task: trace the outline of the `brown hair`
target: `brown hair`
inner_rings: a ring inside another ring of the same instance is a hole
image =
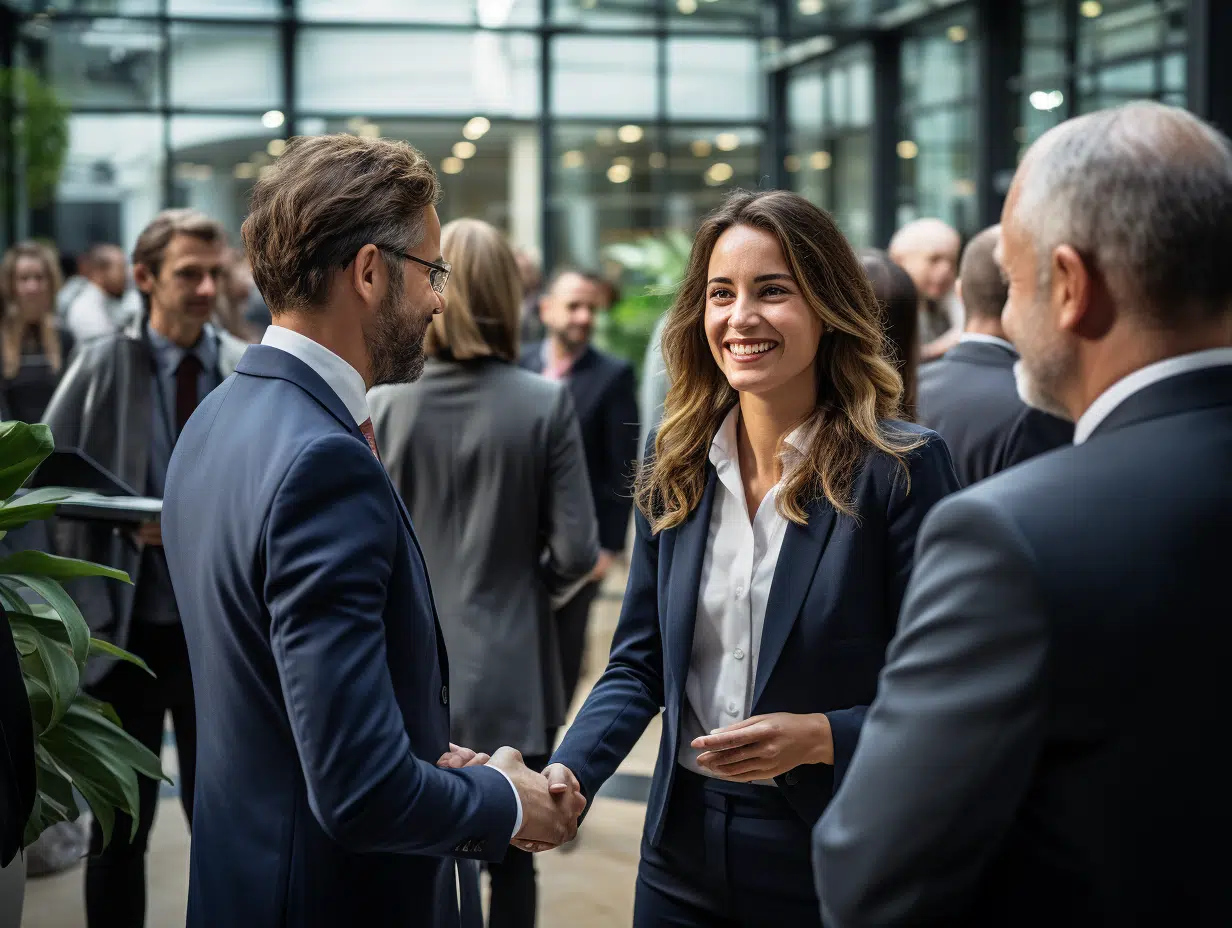
[[[806,505],[823,497],[840,512],[856,518],[850,494],[859,468],[870,451],[893,455],[907,471],[902,455],[923,443],[917,436],[898,433],[885,421],[898,413],[902,382],[885,355],[883,330],[875,297],[855,255],[829,215],[795,193],[776,191],[757,193],[736,191],[703,222],[695,238],[686,273],[662,333],[662,349],[670,384],[653,455],[637,474],[637,503],[656,531],[681,524],[700,503],[706,483],[706,461],[714,434],[739,397],[713,359],[704,328],[708,264],[717,239],[727,229],[741,224],[773,233],[802,295],[824,325],[816,362],[817,406],[802,423],[809,438],[809,450],[802,463],[785,473],[777,504],[784,517],[801,524],[807,522]]]
[[[515,256],[502,234],[488,223],[473,219],[461,219],[448,223],[442,231],[442,255],[452,266],[443,312],[434,316],[425,338],[424,346],[426,355],[462,361],[483,357],[496,357],[511,362],[517,361],[522,286]]]
[[[1000,225],[994,225],[978,233],[967,245],[963,252],[959,270],[962,301],[967,319],[972,317],[995,320],[999,320],[1008,297],[1008,282],[995,257],[995,250],[1000,237]]]
[[[889,357],[903,379],[903,416],[911,421],[915,418],[919,356],[919,300],[917,291],[910,275],[884,252],[878,249],[865,249],[860,252],[860,260],[881,309]]]
[[[0,304],[3,308],[3,315],[0,321],[0,348],[3,379],[10,380],[20,371],[24,321],[15,303],[17,263],[23,257],[33,258],[42,262],[49,283],[49,304],[38,324],[39,336],[44,355],[53,372],[59,373],[62,365],[61,341],[54,313],[56,295],[63,283],[58,256],[54,249],[40,242],[26,241],[9,247],[0,263]]]
[[[321,306],[327,298],[332,271],[347,265],[364,245],[372,243],[401,267],[402,255],[418,245],[424,235],[423,213],[440,198],[440,184],[427,158],[405,142],[340,135],[293,138],[272,170],[254,186],[249,215],[241,229],[256,284],[273,313]]]
[[[144,265],[156,277],[160,272],[166,250],[172,239],[179,234],[189,235],[210,243],[226,243],[226,234],[222,224],[197,210],[185,208],[163,210],[143,229],[134,247],[131,258],[133,265]]]

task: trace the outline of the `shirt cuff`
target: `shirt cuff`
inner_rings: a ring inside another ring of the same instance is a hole
[[[498,767],[493,766],[492,768],[498,771],[507,781],[513,791],[516,805],[516,818],[510,838],[511,842],[517,835],[521,829],[523,821],[523,810],[521,800],[517,790],[510,776]]]

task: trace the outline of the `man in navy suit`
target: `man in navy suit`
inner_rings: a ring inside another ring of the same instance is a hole
[[[490,759],[448,743],[448,666],[423,557],[406,512],[380,463],[365,400],[368,387],[416,379],[423,367],[422,339],[432,315],[440,310],[449,267],[441,262],[437,178],[423,155],[404,143],[329,136],[293,141],[273,173],[257,185],[243,233],[257,283],[271,308],[274,322],[230,378],[199,406],[177,442],[166,483],[163,528],[169,566],[182,613],[198,704],[198,756],[188,922],[194,928],[221,926],[457,925],[453,857],[501,860],[512,837],[554,845],[571,838],[584,801],[579,790],[554,786],[525,767],[518,752],[504,747]]]

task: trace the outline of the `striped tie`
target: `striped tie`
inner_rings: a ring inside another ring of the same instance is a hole
[[[381,460],[375,437],[371,417],[362,423],[359,427],[373,453],[379,461]]]

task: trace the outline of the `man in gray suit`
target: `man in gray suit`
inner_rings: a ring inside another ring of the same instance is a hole
[[[1084,116],[1049,131],[1025,156],[1004,206],[1002,260],[1011,284],[1005,327],[1020,351],[1023,398],[1076,420],[1074,445],[1026,462],[939,503],[921,527],[916,564],[878,692],[845,780],[814,834],[815,870],[826,928],[918,926],[1212,926],[1232,923],[1232,889],[1224,846],[1232,821],[1222,738],[1231,696],[1226,658],[1232,650],[1226,575],[1232,508],[1232,320],[1232,147],[1223,135],[1182,110],[1146,102]]]

